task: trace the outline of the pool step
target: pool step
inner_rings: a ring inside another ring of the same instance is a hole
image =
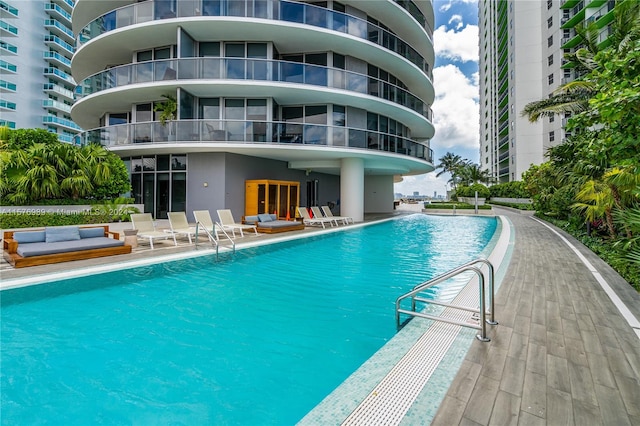
[[[391,425],[398,425],[406,414],[451,346],[462,328],[461,326],[442,322],[434,322],[406,354],[351,414],[344,421],[341,425],[348,426],[378,424]],[[477,279],[472,279],[463,289],[455,299],[452,304],[470,307],[477,307],[478,303]],[[473,313],[451,308],[445,308],[442,314],[450,319],[477,324],[478,322]]]

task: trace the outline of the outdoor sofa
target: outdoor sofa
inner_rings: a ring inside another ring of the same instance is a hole
[[[58,226],[22,231],[5,231],[3,239],[4,257],[15,268],[48,264],[76,260],[87,259],[105,256],[130,253],[132,247],[119,240],[119,233],[109,231],[109,225],[83,227],[75,226]]]
[[[305,229],[305,225],[301,222],[296,221],[278,220],[276,214],[265,214],[253,215],[243,217],[242,223],[255,225],[258,232],[265,233],[277,233]]]

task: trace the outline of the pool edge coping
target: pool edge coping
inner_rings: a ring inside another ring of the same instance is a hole
[[[342,424],[374,390],[379,383],[388,375],[395,366],[429,329],[435,322],[418,318],[414,318],[410,323],[397,333],[383,346],[377,351],[302,418],[296,424],[302,426],[321,424]],[[505,215],[496,215],[500,228],[500,235],[485,248],[482,253],[483,257],[490,260],[496,257],[500,259],[499,265],[495,267],[495,276],[494,289],[496,293],[505,275],[512,255],[515,235],[513,225]],[[425,415],[412,413],[416,406],[416,402],[424,399],[425,389],[429,386],[428,382],[417,396],[408,410],[403,417],[411,416],[422,424],[429,424],[436,412]],[[466,328],[460,328],[456,340],[466,333],[468,337],[458,363],[453,366],[457,372],[476,333],[468,333]],[[444,397],[456,374],[452,374],[435,405],[436,410]],[[478,278],[474,275],[469,282]]]

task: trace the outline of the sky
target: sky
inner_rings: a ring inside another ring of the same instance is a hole
[[[435,134],[430,143],[434,154],[434,166],[440,164],[438,160],[449,151],[475,163],[479,163],[479,136],[478,39],[478,7],[477,0],[434,0],[435,23],[433,36],[436,59],[433,74],[435,98],[432,108]],[[394,192],[410,195],[417,191],[422,195],[444,194],[445,189],[451,189],[447,182],[451,177],[447,174],[436,177],[439,170],[425,174],[416,176],[405,176],[402,182],[395,184]]]

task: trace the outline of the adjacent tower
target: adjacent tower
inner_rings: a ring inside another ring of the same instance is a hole
[[[13,129],[20,128],[44,128],[58,135],[59,139],[65,142],[72,142],[80,129],[71,119],[70,113],[74,98],[75,82],[71,76],[71,59],[74,52],[74,35],[71,29],[71,15],[74,5],[74,0],[34,0],[30,1],[0,0],[0,124]]]
[[[560,85],[577,78],[573,64],[564,60],[564,54],[574,52],[581,47],[580,38],[575,31],[576,25],[596,22],[600,30],[600,41],[602,46],[606,45],[610,24],[613,18],[614,0],[548,0],[544,1],[480,0],[479,7],[480,49],[480,160],[482,168],[489,170],[498,182],[507,182],[521,179],[522,173],[533,164],[543,163],[547,149],[562,142],[566,136],[564,129],[567,117],[546,117],[533,124],[520,114],[526,104],[546,98]]]

